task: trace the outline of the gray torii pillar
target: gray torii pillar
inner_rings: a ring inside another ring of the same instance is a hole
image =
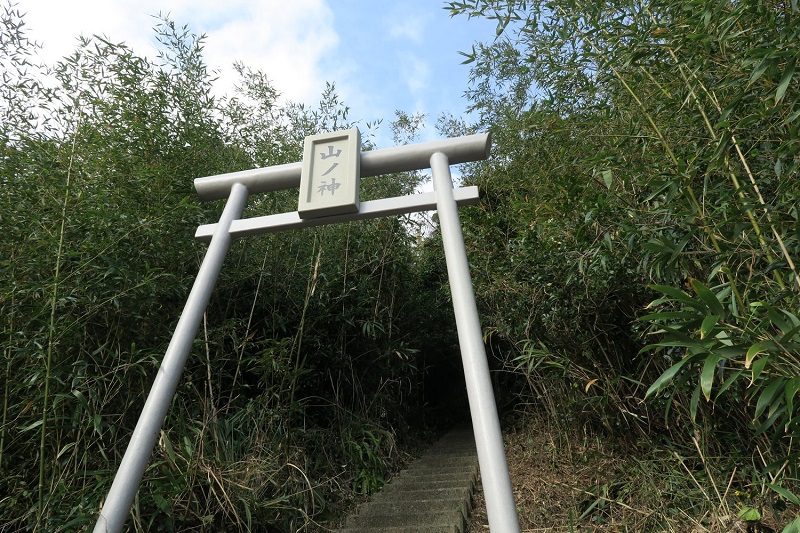
[[[497,411],[475,298],[469,270],[462,230],[453,193],[453,187],[448,158],[443,152],[436,152],[431,158],[431,166],[438,213],[463,365],[470,409],[490,529],[494,532],[519,532],[519,525]]]
[[[494,533],[519,533],[519,526],[497,412],[457,208],[462,205],[475,205],[478,201],[477,187],[453,189],[449,165],[488,158],[490,140],[488,133],[359,153],[360,177],[432,168],[434,192],[359,203],[358,212],[303,219],[295,212],[240,220],[248,195],[300,187],[302,162],[195,179],[195,188],[203,201],[229,198],[218,223],[200,226],[195,235],[196,239],[210,244],[161,365],[95,526],[95,533],[116,533],[122,530],[173,397],[189,353],[229,247],[232,238],[304,227],[436,209],[439,216],[474,432],[490,527]]]

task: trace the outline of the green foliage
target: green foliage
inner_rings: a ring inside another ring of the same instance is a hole
[[[664,437],[697,449],[702,469],[683,466],[706,499],[715,484],[699,443],[727,451],[737,468],[746,469],[759,496],[796,504],[799,360],[798,198],[800,91],[797,76],[799,19],[795,3],[662,0],[650,2],[476,0],[446,4],[451,13],[495,20],[498,37],[463,54],[474,75],[468,91],[479,124],[443,117],[439,127],[455,135],[489,129],[495,142],[491,161],[461,167],[462,181],[481,186],[481,206],[461,213],[501,407],[541,408],[560,424],[588,426],[623,439]],[[238,64],[238,92],[215,101],[202,53],[203,39],[161,17],[155,29],[160,53],[152,62],[103,37],[86,38],[56,66],[38,65],[19,13],[8,4],[0,14],[0,280],[2,419],[0,423],[0,528],[60,530],[89,528],[113,477],[204,250],[191,239],[196,225],[217,219],[220,205],[199,205],[190,186],[195,177],[298,161],[305,135],[355,126],[331,83],[315,108],[284,102],[263,73]],[[411,236],[413,220],[382,219],[234,242],[132,515],[136,529],[297,530],[326,515],[346,491],[369,493],[380,488],[413,420],[423,419],[425,402],[436,397],[425,377],[436,367],[445,373],[456,346],[438,234]],[[363,198],[408,194],[423,178],[414,173],[364,180]],[[284,192],[250,200],[246,217],[294,210],[295,194]],[[397,143],[413,141],[425,117],[399,113],[391,127]],[[597,514],[615,483],[593,486],[586,516]]]
[[[475,243],[473,265],[488,326],[506,339],[496,350],[502,363],[523,374],[529,395],[561,413],[577,412],[610,429],[621,422],[647,435],[662,431],[681,441],[694,428],[709,429],[742,445],[743,462],[756,461],[767,479],[797,479],[794,439],[797,434],[798,343],[796,339],[800,284],[795,261],[800,252],[797,209],[798,196],[800,87],[796,72],[800,15],[796,3],[662,0],[648,3],[565,0],[542,2],[481,0],[446,4],[452,14],[496,20],[497,40],[476,45],[465,56],[474,73],[469,94],[482,128],[491,128],[496,144],[494,162],[471,169],[467,178],[485,190],[481,213],[466,220]]]
[[[300,160],[305,135],[354,126],[331,83],[314,109],[282,102],[264,74],[237,64],[241,79],[239,91],[218,101],[211,96],[212,78],[203,61],[203,38],[163,17],[154,28],[160,51],[155,62],[138,56],[128,47],[97,36],[80,40],[76,50],[52,67],[35,64],[34,45],[26,39],[21,14],[5,5],[0,28],[0,61],[5,79],[0,92],[0,283],[2,419],[0,423],[0,529],[57,531],[87,529],[93,524],[130,436],[205,249],[191,239],[197,225],[217,220],[221,206],[198,204],[191,183],[197,177]],[[409,428],[423,404],[425,331],[437,326],[416,327],[432,313],[419,304],[439,286],[419,287],[415,243],[400,220],[385,219],[234,242],[130,517],[133,528],[145,530],[299,530],[329,513],[350,493],[376,491],[411,434]],[[390,196],[412,191],[420,177],[413,174],[364,181],[365,196]],[[295,210],[297,194],[288,192],[250,200],[246,216]],[[411,124],[398,123],[396,132],[414,131]]]
[[[782,531],[782,533],[795,533],[799,531],[800,531],[800,518],[797,518],[792,522],[788,524],[787,525]]]
[[[347,455],[354,460],[354,470],[353,487],[356,493],[369,494],[380,489],[385,482],[384,464],[382,448],[391,448],[393,444],[393,438],[391,434],[380,428],[349,427],[348,434],[342,436],[342,441],[347,448]]]

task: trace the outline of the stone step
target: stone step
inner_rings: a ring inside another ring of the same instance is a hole
[[[464,477],[466,478],[454,479],[435,480],[416,478],[399,479],[385,486],[381,492],[388,494],[394,494],[409,491],[428,490],[433,489],[474,488],[475,478]]]
[[[397,481],[413,479],[426,479],[443,481],[446,480],[452,480],[471,479],[476,477],[477,472],[470,469],[462,468],[451,468],[447,469],[425,470],[424,469],[412,470],[407,470],[401,471],[399,475],[392,479],[392,482]]]
[[[340,529],[338,533],[375,533],[379,532],[386,533],[460,533],[456,524],[442,526],[422,526],[416,527],[412,526],[404,527],[387,527],[382,525],[376,526],[359,526],[351,528]]]
[[[361,512],[359,516],[393,515],[406,514],[446,514],[458,509],[466,519],[471,508],[459,499],[416,499],[410,500],[402,498],[383,501],[381,505],[374,505],[368,506]]]
[[[453,488],[441,488],[410,490],[405,491],[405,497],[411,500],[425,500],[448,499],[453,500],[466,501],[471,498],[473,491],[473,487],[465,486]],[[386,499],[397,500],[397,493],[389,492],[381,492],[373,497],[371,501],[363,506],[361,510],[365,509],[369,505],[376,504]]]
[[[430,450],[423,455],[419,460],[428,459],[436,459],[446,457],[468,457],[477,456],[476,448],[464,448],[446,449],[442,448],[437,450]]]
[[[434,512],[416,513],[402,512],[394,514],[360,514],[352,517],[347,520],[346,527],[350,528],[369,527],[380,527],[384,528],[393,527],[420,527],[423,523],[428,526],[445,527],[455,526],[459,532],[463,532],[465,527],[466,522],[463,513],[458,509],[445,512]]]
[[[348,518],[345,527],[338,533],[373,533],[379,531],[389,533],[462,533],[472,504],[472,497],[477,482],[478,468],[477,455],[471,429],[460,428],[453,430],[430,447],[423,455],[390,481],[382,490],[359,508],[358,513]]]
[[[458,469],[467,469],[477,464],[477,455],[470,456],[444,456],[437,458],[424,457],[419,459],[407,467],[405,471],[433,471],[445,468]]]

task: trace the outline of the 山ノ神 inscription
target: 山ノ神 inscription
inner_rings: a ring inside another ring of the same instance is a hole
[[[298,215],[302,218],[313,218],[357,212],[359,207],[360,153],[360,136],[357,128],[333,133],[306,137],[298,207]]]

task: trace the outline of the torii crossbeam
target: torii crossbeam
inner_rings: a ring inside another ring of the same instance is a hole
[[[95,526],[94,533],[117,533],[122,530],[178,384],[232,238],[304,227],[437,209],[454,308],[467,391],[490,528],[493,533],[519,533],[519,526],[491,381],[457,207],[478,204],[478,187],[453,188],[449,165],[486,159],[489,155],[490,137],[486,133],[386,149],[357,153],[359,170],[357,178],[431,168],[435,192],[363,202],[356,206],[357,211],[305,218],[294,212],[247,219],[240,218],[249,195],[300,187],[303,162],[195,179],[194,185],[201,199],[205,201],[228,198],[218,223],[199,226],[195,237],[209,246],[143,409]]]

